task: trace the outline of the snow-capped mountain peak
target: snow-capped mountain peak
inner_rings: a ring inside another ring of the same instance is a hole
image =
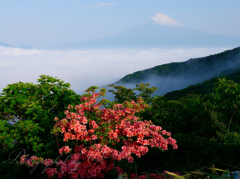
[[[159,13],[151,17],[146,21],[142,24],[142,25],[150,21],[151,22],[154,24],[166,26],[179,27],[183,26],[183,25],[175,21],[166,15],[161,13]]]
[[[177,22],[164,14],[158,13],[148,19],[143,23],[136,26],[126,31],[116,35],[102,38],[85,41],[54,47],[51,49],[102,49],[125,48],[192,48],[221,47],[234,47],[239,46],[240,42],[240,37],[236,38],[237,37],[226,36],[208,33],[192,29]]]

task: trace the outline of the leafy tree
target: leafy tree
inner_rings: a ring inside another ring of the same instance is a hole
[[[162,126],[163,128],[172,132],[172,137],[176,139],[179,147],[177,150],[170,149],[164,153],[161,152],[154,148],[149,150],[148,154],[142,157],[136,161],[139,166],[139,171],[149,170],[153,172],[157,169],[159,171],[167,170],[180,172],[194,170],[207,166],[216,165],[220,168],[225,168],[227,163],[228,165],[239,165],[240,136],[240,123],[239,112],[240,104],[239,100],[240,90],[240,85],[229,80],[221,79],[219,78],[212,93],[204,95],[202,98],[200,95],[189,95],[177,101],[167,101],[167,99],[163,97],[156,97],[153,101],[151,108],[148,112],[152,114],[147,120],[151,120],[156,125]]]
[[[23,166],[18,166],[13,161],[16,157],[16,151],[21,148],[26,150],[26,154],[38,156],[44,158],[49,158],[54,156],[58,157],[58,146],[63,146],[62,136],[55,136],[50,133],[55,123],[53,120],[56,117],[61,118],[65,117],[64,112],[67,108],[69,104],[74,105],[79,104],[81,96],[75,93],[73,90],[69,89],[70,84],[49,76],[41,75],[38,81],[39,84],[35,85],[31,83],[25,83],[21,82],[8,85],[1,94],[0,99],[0,141],[1,149],[0,147],[1,160],[0,169],[1,177],[10,178],[19,178],[26,177],[26,170],[28,174],[30,170]],[[39,171],[35,171],[29,176],[31,177],[36,176],[33,174],[39,175]],[[20,160],[19,156],[16,160]]]
[[[114,86],[113,84],[109,85],[108,86],[113,88],[117,90],[117,91],[112,90],[108,90],[108,92],[112,92],[115,96],[115,101],[111,102],[108,107],[112,107],[115,104],[121,104],[125,101],[130,101],[132,100],[137,101],[137,100],[140,96],[147,104],[151,104],[153,97],[151,97],[151,94],[158,89],[155,87],[149,88],[150,84],[141,83],[141,84],[136,85],[136,88],[130,89],[128,89],[123,86]],[[136,96],[135,90],[137,90],[141,92],[141,94],[137,95]]]

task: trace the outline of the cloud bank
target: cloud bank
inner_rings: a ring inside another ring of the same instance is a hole
[[[189,60],[191,58],[195,58],[202,57],[228,50],[227,48],[218,48],[206,49],[202,48],[180,49],[104,49],[82,50],[61,50],[63,51],[52,50],[48,51],[35,49],[30,49],[26,50],[17,48],[12,48],[0,46],[0,86],[1,90],[9,84],[16,83],[20,81],[25,83],[27,82],[37,84],[37,80],[41,74],[52,76],[71,84],[70,88],[80,95],[84,94],[84,91],[91,86],[98,86],[98,87],[114,83],[128,74],[131,74],[137,71],[147,69],[159,65],[174,62],[181,62]]]

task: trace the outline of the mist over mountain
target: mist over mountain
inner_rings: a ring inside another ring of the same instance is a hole
[[[119,80],[112,84],[115,86],[123,86],[131,89],[135,88],[137,84],[144,83],[148,83],[151,85],[148,87],[156,87],[159,89],[150,96],[160,95],[164,96],[166,94],[172,91],[179,90],[183,89],[191,85],[195,85],[203,82],[212,78],[217,77],[224,74],[230,74],[240,70],[240,47],[225,51],[224,52],[209,56],[200,58],[190,59],[184,62],[175,62],[161,65],[148,69],[132,73],[125,76]],[[113,101],[115,100],[114,95],[108,91],[106,94],[108,100]],[[113,88],[106,85],[99,88],[105,88],[108,90]],[[137,94],[141,93],[137,91],[133,91]]]
[[[108,37],[91,40],[83,41],[69,44],[47,47],[44,49],[57,49],[61,50],[68,49],[90,49],[121,48],[169,48],[208,47],[235,47],[240,45],[240,37],[228,36],[208,33],[199,31],[185,26],[175,21],[169,17],[163,14],[159,13],[154,16],[150,17],[148,20],[129,30],[121,33],[117,35]]]
[[[32,49],[32,47],[27,45],[23,45],[17,46],[12,45],[2,42],[0,42],[0,46],[9,47],[15,48],[28,49]]]
[[[1,42],[0,41],[0,46],[8,47],[12,47],[14,46]]]

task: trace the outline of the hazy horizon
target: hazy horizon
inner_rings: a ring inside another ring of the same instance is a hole
[[[89,50],[65,50],[60,51],[54,50],[44,51],[46,50],[30,49],[26,50],[17,48],[4,47],[0,47],[0,59],[1,63],[0,68],[0,79],[1,77],[0,87],[2,90],[9,84],[20,82],[37,84],[37,79],[39,79],[41,74],[52,76],[71,84],[70,88],[78,94],[82,95],[86,89],[92,86],[96,86],[100,87],[106,85],[111,84],[119,80],[128,74],[131,74],[137,71],[151,68],[155,66],[175,62],[183,62],[193,58],[205,57],[206,56],[222,52],[226,50],[231,50],[228,48],[220,48],[204,49],[200,48],[186,49],[135,49]]]
[[[10,1],[1,1],[0,12],[0,21],[1,25],[0,32],[0,42],[15,46],[26,45],[36,48],[40,48],[46,46],[68,44],[88,40],[111,36],[124,32],[137,26],[142,24],[150,19],[154,20],[158,24],[174,26],[182,25],[204,32],[216,34],[240,37],[240,25],[239,21],[240,13],[239,9],[240,5],[240,1],[236,0],[230,2],[223,0],[214,0],[210,1],[206,0],[198,1],[185,0],[179,1],[175,0],[170,2],[168,1],[154,0],[150,2],[146,1],[139,1],[135,0],[129,1],[124,0],[120,1],[113,0],[110,2],[104,2],[97,0],[88,1],[82,0],[73,0],[69,1],[61,0],[42,0],[24,1],[12,0]],[[159,13],[163,16],[153,17]]]

